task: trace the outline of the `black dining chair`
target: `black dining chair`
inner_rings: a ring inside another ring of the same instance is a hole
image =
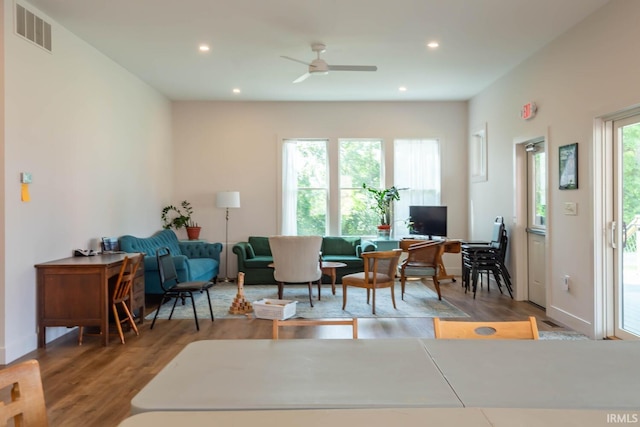
[[[503,293],[502,286],[503,281],[511,298],[513,298],[512,285],[510,275],[506,267],[505,262],[508,240],[507,232],[503,225],[502,218],[499,216],[494,224],[494,235],[491,242],[487,243],[470,243],[462,245],[463,279],[463,284],[465,287],[465,292],[472,288],[475,299],[477,290],[478,280],[482,280],[481,275],[486,272],[487,278],[487,287],[489,290],[489,274],[492,274],[501,293]]]
[[[175,308],[178,300],[182,300],[183,304],[186,298],[190,298],[192,303],[196,328],[199,332],[199,326],[194,296],[194,292],[206,292],[212,323],[214,319],[209,290],[213,285],[213,281],[200,281],[180,282],[176,270],[173,258],[168,247],[159,248],[156,254],[160,279],[160,283],[163,290],[163,296],[154,316],[150,329],[153,329],[155,323],[160,309],[164,303],[174,299],[173,305],[168,320],[171,320]]]

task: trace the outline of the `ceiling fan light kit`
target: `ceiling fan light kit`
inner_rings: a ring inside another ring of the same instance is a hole
[[[326,46],[321,43],[315,43],[311,45],[312,51],[317,53],[317,58],[310,63],[283,55],[282,58],[308,65],[308,71],[292,82],[294,83],[298,83],[303,81],[313,74],[324,75],[329,73],[329,71],[377,71],[377,66],[347,65],[330,65],[324,60],[320,58],[320,54],[326,51]]]

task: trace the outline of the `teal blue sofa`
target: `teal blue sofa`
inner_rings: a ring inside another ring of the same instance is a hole
[[[257,236],[250,236],[246,242],[239,242],[234,245],[232,250],[236,254],[238,263],[238,271],[245,273],[244,280],[245,284],[274,284],[273,268],[267,266],[273,262],[273,258],[267,237]],[[360,256],[362,252],[375,251],[375,243],[356,237],[342,237],[324,236],[322,244],[322,257],[324,261],[343,262],[348,266],[336,269],[336,283],[341,283],[342,276],[353,273],[363,271],[363,260]],[[323,281],[330,283],[329,277],[323,277]]]
[[[163,292],[160,281],[156,256],[156,251],[163,247],[168,247],[173,257],[177,272],[180,281],[189,281],[212,280],[216,282],[219,271],[220,255],[222,248],[222,243],[209,243],[198,241],[179,241],[175,233],[171,229],[160,231],[150,237],[143,238],[126,235],[119,238],[119,246],[121,251],[144,253],[145,289],[145,294],[162,294]]]

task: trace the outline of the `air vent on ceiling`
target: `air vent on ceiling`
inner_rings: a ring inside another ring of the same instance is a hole
[[[21,36],[50,52],[52,51],[52,38],[51,25],[47,22],[22,6],[16,3],[16,33]]]

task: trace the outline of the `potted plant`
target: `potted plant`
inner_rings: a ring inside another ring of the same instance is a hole
[[[363,182],[363,188],[369,192],[374,201],[373,208],[377,213],[380,219],[378,227],[380,237],[388,237],[390,234],[392,210],[392,201],[400,201],[400,194],[398,192],[407,188],[401,188],[399,189],[394,186],[387,189],[379,189],[368,186]]]
[[[189,240],[197,240],[201,231],[201,227],[192,220],[193,209],[189,201],[184,200],[179,207],[172,205],[165,206],[162,211],[161,217],[164,229],[168,229],[173,228],[177,230],[181,228],[185,228]]]

